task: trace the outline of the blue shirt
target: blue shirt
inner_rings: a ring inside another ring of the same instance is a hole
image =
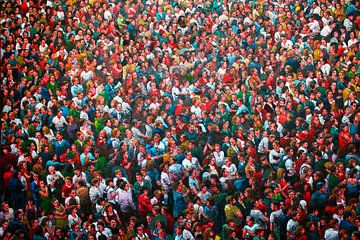
[[[58,156],[58,157],[64,153],[65,153],[66,150],[70,148],[70,145],[68,141],[64,139],[63,138],[61,142],[60,142],[57,140],[54,145],[55,151]]]

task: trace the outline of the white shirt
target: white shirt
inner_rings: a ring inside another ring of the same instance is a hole
[[[69,196],[69,198],[68,196],[65,200],[65,205],[67,205],[68,207],[70,200],[71,199],[73,198]],[[77,204],[80,204],[80,198],[77,196],[75,196],[74,199],[76,200]]]
[[[258,152],[261,153],[266,153],[265,149],[267,149],[269,144],[269,138],[267,137],[263,137],[259,144],[258,148]]]
[[[198,169],[198,164],[199,166],[198,159],[196,157],[192,157],[191,161],[187,158],[184,159],[182,163],[183,167],[186,169]]]
[[[107,238],[108,238],[112,237],[112,233],[110,229],[105,227],[103,231],[101,233],[99,232],[96,233],[96,237],[98,240],[100,236],[103,235]]]
[[[74,175],[72,179],[74,185],[76,182],[77,181],[81,179],[82,180],[88,185],[87,181],[86,180],[86,175],[83,171],[82,173],[81,171],[80,176]]]
[[[83,71],[80,76],[83,81],[86,82],[89,80],[91,80],[93,77],[93,72],[89,70],[90,71],[85,72],[87,71]]]
[[[326,230],[324,235],[324,239],[327,240],[337,240],[338,238],[338,231],[332,228],[330,228]]]
[[[320,31],[320,27],[318,21],[314,20],[313,22],[308,23],[308,25],[311,30],[314,34],[318,33]]]
[[[107,9],[104,13],[104,18],[109,21],[112,19],[112,15],[110,11],[108,10]]]
[[[98,187],[92,186],[91,188],[90,186],[89,192],[89,196],[90,200],[92,203],[96,203],[97,201],[102,195]]]
[[[216,164],[218,167],[222,167],[224,164],[225,156],[223,151],[220,151],[218,154],[215,150],[213,153],[215,160]]]
[[[284,42],[281,42],[281,47],[282,47],[288,50],[292,49],[293,44],[290,40],[286,40],[285,44]]]
[[[357,43],[358,41],[358,39],[354,38],[354,40],[350,39],[348,41],[348,47],[349,47]]]
[[[80,119],[89,120],[89,117],[87,113],[83,111],[81,111],[80,115]]]
[[[200,118],[201,116],[201,112],[202,112],[200,107],[198,106],[192,105],[191,110],[190,108],[190,112],[195,114],[195,116]]]
[[[277,165],[280,163],[281,159],[281,157],[285,155],[285,153],[283,148],[280,148],[279,151],[277,151],[274,149],[271,150],[269,154],[269,160],[270,164]]]
[[[332,31],[332,30],[329,25],[325,25],[322,29],[320,33],[321,36],[325,37],[329,36]]]
[[[236,164],[231,164],[230,166],[224,165],[223,164],[222,169],[226,170],[231,176],[235,176],[237,171],[237,169],[235,165]]]
[[[287,224],[286,230],[292,234],[294,234],[295,230],[295,229],[299,224],[298,222],[293,220],[294,219],[290,219]]]
[[[285,166],[286,170],[293,169],[294,169],[294,165],[293,160],[289,157],[285,156],[286,160],[285,161]]]
[[[163,186],[165,191],[169,191],[171,188],[171,183],[170,179],[169,174],[165,172],[161,172],[161,177],[160,181],[162,186]]]
[[[320,15],[321,9],[318,5],[316,8],[312,10],[313,14],[316,15],[314,14]]]
[[[321,68],[321,71],[324,73],[322,74],[329,75],[330,74],[331,66],[329,64],[325,63]]]
[[[80,223],[81,221],[81,220],[77,214],[76,214],[74,218],[72,215],[68,215],[68,225],[71,230],[72,225],[75,223]]]
[[[184,229],[183,232],[183,239],[186,240],[195,240],[195,239],[190,231],[186,229]]]
[[[327,17],[329,18],[322,17],[322,21],[324,26],[328,26],[331,21],[333,20],[332,16]]]
[[[61,116],[60,118],[57,116],[56,116],[52,119],[52,123],[56,126],[55,127],[57,130],[61,130],[60,129],[65,127],[65,124],[67,124],[67,122],[64,116]]]
[[[351,31],[351,30],[353,26],[352,20],[351,22],[350,19],[346,18],[343,23],[343,24],[345,27],[347,32]]]

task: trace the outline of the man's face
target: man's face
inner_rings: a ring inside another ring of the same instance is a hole
[[[110,227],[112,228],[116,228],[117,224],[115,220],[111,220],[110,223]]]

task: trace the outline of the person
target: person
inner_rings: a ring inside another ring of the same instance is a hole
[[[74,189],[73,188],[70,192],[69,196],[66,198],[65,199],[65,206],[66,210],[70,209],[72,206],[76,206],[79,210],[81,208],[80,201],[79,195],[78,197],[76,194],[76,190]]]
[[[287,222],[286,231],[287,229],[287,234],[290,238],[291,237],[295,235],[295,230],[298,225],[299,227],[300,214],[296,211],[292,212],[292,214],[291,219]]]
[[[350,212],[345,212],[344,215],[343,220],[340,222],[339,227],[339,231],[344,230],[349,236],[352,233],[356,230],[356,226],[352,223],[352,219],[351,214]]]
[[[9,221],[13,220],[14,216],[14,209],[10,207],[8,202],[3,202],[1,205],[0,219],[2,220],[6,220]]]
[[[228,196],[226,199],[227,203],[224,209],[226,218],[226,221],[233,220],[237,225],[241,223],[244,217],[240,209],[235,206],[236,202],[236,201],[235,197],[231,196]]]
[[[327,203],[327,197],[325,193],[325,187],[323,182],[318,182],[316,185],[316,187],[318,190],[312,194],[311,199],[311,204],[314,208],[319,210],[320,211],[324,205],[325,206]]]
[[[113,205],[111,204],[110,204],[106,206],[104,210],[104,214],[103,214],[105,219],[105,223],[109,225],[111,220],[116,220],[116,221],[119,225],[121,222],[117,211],[115,210],[117,209],[113,209]]]
[[[140,195],[138,197],[138,207],[139,211],[140,219],[144,221],[146,218],[146,216],[147,214],[152,212],[152,206],[151,201],[148,195],[149,194],[149,190],[145,187],[142,187],[140,191]]]
[[[335,219],[331,219],[329,222],[329,228],[325,231],[324,238],[324,239],[329,240],[333,239],[337,239],[338,235],[338,221]]]
[[[41,211],[45,212],[43,213],[45,214],[49,214],[51,211],[51,198],[49,189],[45,183],[43,182],[45,181],[40,181],[40,187],[39,191],[41,207]]]
[[[60,171],[56,171],[56,170],[54,166],[49,166],[48,169],[49,174],[46,177],[47,186],[50,188],[50,194],[51,194],[55,197],[60,198],[61,194],[61,188],[63,185],[63,180],[64,178]]]
[[[79,226],[80,223],[81,225],[82,220],[77,214],[78,211],[76,206],[74,206],[70,209],[70,213],[67,218],[69,219],[67,219],[68,221],[68,225],[70,229],[75,229],[75,227]]]
[[[279,143],[278,141],[274,141],[272,145],[273,145],[273,149],[269,152],[269,161],[271,165],[277,169],[279,168],[279,165],[282,158],[284,157],[285,153],[284,149],[280,147]]]
[[[25,213],[27,217],[30,221],[36,219],[38,215],[38,210],[32,199],[28,199],[27,202],[27,204],[25,209]]]
[[[191,228],[191,223],[187,221],[184,224],[182,235],[183,239],[186,240],[193,240],[195,239],[191,231],[190,232]]]
[[[118,205],[123,217],[122,221],[126,221],[131,216],[132,212],[136,209],[134,201],[131,193],[129,184],[123,181],[121,181],[121,183],[116,191],[118,195],[116,199]]]
[[[358,197],[359,193],[359,187],[358,187],[360,182],[358,178],[357,169],[353,169],[348,175],[348,177],[340,184],[346,185],[346,194],[348,199],[354,198]]]
[[[100,184],[99,180],[95,178],[91,180],[91,186],[89,190],[89,196],[90,200],[93,205],[101,198],[102,198],[102,195],[99,188]]]
[[[137,233],[135,237],[136,240],[146,240],[150,239],[148,234],[145,232],[144,231],[144,225],[140,224],[137,228]]]
[[[108,238],[112,237],[112,234],[109,228],[105,227],[105,224],[101,221],[100,220],[97,224],[98,231],[97,232],[95,236],[98,239]]]
[[[15,171],[13,174],[12,178],[11,178],[9,183],[10,191],[10,200],[12,201],[14,208],[14,210],[22,209],[25,207],[26,203],[25,186],[26,188],[25,183],[20,171]]]
[[[243,233],[242,235],[244,239],[246,239],[253,238],[256,234],[257,229],[259,228],[259,225],[255,223],[254,224],[254,219],[250,216],[249,215],[246,219],[246,224],[243,228]]]
[[[162,185],[165,191],[164,198],[164,202],[167,203],[168,201],[169,195],[170,189],[171,191],[172,178],[169,172],[169,168],[168,164],[165,164],[162,166],[162,170],[160,178],[161,185]]]
[[[275,202],[271,202],[270,207],[272,212],[271,212],[269,220],[270,222],[270,231],[274,233],[277,237],[278,238],[280,238],[280,231],[281,225],[279,220],[281,215],[283,215],[284,214],[281,208],[279,208],[279,203],[274,201]]]
[[[191,190],[190,189],[186,189],[182,181],[175,187],[175,191],[173,193],[173,200],[174,204],[173,211],[173,216],[176,217],[180,216],[183,213],[186,208],[186,199],[185,199],[189,194]]]
[[[53,202],[53,213],[55,221],[55,225],[56,227],[61,229],[68,225],[67,222],[65,207],[60,203],[58,199],[54,199]]]

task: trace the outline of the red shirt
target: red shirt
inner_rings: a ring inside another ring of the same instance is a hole
[[[284,148],[285,147],[289,145],[290,139],[289,137],[283,137],[281,138],[280,138],[279,142],[280,146]]]
[[[22,14],[27,14],[29,12],[29,8],[27,4],[27,2],[22,2],[22,4],[20,6],[20,10]]]
[[[274,88],[275,84],[275,79],[271,77],[268,77],[266,80],[266,86],[269,88],[270,87]]]
[[[222,78],[223,83],[228,84],[230,84],[234,82],[234,78],[229,74],[225,73],[223,76],[223,80]]]
[[[306,202],[309,207],[311,198],[311,193],[312,192],[309,191],[305,192],[302,196],[302,197]]]
[[[65,183],[62,187],[62,192],[64,193],[65,199],[67,196],[68,198],[71,191],[72,190],[74,189],[74,184],[72,184],[69,186],[68,187]]]
[[[342,131],[339,134],[339,148],[341,149],[345,149],[348,144],[352,142],[347,140],[346,140],[344,136],[350,137],[351,139],[351,137],[350,133]]]
[[[169,213],[166,213],[165,215],[167,219],[168,225],[167,223],[168,227],[168,230],[171,231],[173,230],[174,221],[174,217]]]
[[[279,122],[282,126],[283,125],[287,122],[287,114],[279,114]]]
[[[329,206],[329,205],[325,207],[325,212],[326,212],[328,216],[333,216],[334,213],[335,215],[336,210],[336,206]]]
[[[139,211],[141,215],[145,215],[145,214],[150,212],[152,211],[152,207],[150,199],[144,194],[140,194],[138,197],[139,207]]]
[[[152,96],[160,96],[160,92],[159,89],[152,89],[151,91],[150,89],[149,95]]]
[[[8,171],[4,173],[3,178],[3,183],[5,187],[9,186],[9,182],[12,176],[13,175],[11,171]]]

